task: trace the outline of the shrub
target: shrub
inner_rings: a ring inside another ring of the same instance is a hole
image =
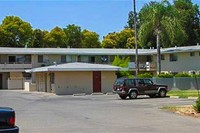
[[[176,77],[191,77],[191,75],[187,73],[179,73],[174,76]]]
[[[160,78],[173,78],[173,74],[166,73],[162,73],[157,76]]]
[[[196,112],[200,113],[200,96],[196,101],[194,106],[193,106]]]
[[[200,77],[200,74],[197,74],[193,76]]]
[[[153,77],[151,73],[145,73],[143,74],[139,74],[138,77],[141,78],[152,78]]]

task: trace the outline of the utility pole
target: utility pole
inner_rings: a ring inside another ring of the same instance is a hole
[[[135,37],[135,77],[137,77],[138,76],[139,68],[138,56],[138,52],[137,37],[137,20],[136,5],[136,0],[133,0],[134,15],[134,23]]]

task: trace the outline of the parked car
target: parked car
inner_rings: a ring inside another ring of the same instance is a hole
[[[15,112],[12,108],[6,107],[0,107],[0,133],[19,133],[19,129],[16,125],[15,127]]]
[[[118,94],[121,99],[126,99],[128,95],[130,99],[134,99],[137,98],[138,95],[149,95],[151,97],[157,97],[155,96],[161,97],[165,97],[167,92],[168,92],[168,86],[166,85],[158,85],[153,83],[152,80],[148,79],[136,78],[118,78],[115,82],[113,88],[114,92]]]

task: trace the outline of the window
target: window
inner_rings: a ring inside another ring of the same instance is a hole
[[[38,55],[38,63],[43,63],[43,55]]]
[[[161,55],[161,60],[165,60],[165,56],[163,55]]]
[[[170,54],[170,60],[171,62],[179,60],[178,59],[178,58],[176,54]]]
[[[25,62],[23,62],[28,64],[31,63],[31,55],[25,55]]]
[[[152,62],[152,60],[151,56],[148,55],[147,58],[147,62]]]
[[[108,62],[108,56],[106,55],[102,56],[101,57],[101,61],[104,62]]]
[[[125,81],[125,84],[128,86],[135,86],[135,80],[131,79],[129,79]]]
[[[65,55],[61,55],[61,63],[66,63],[66,56]]]
[[[148,79],[144,79],[144,84],[148,85],[152,85],[154,83],[152,81]]]
[[[144,83],[145,82],[141,79],[137,79],[137,85],[143,85]]]
[[[15,56],[9,56],[9,63],[15,63],[16,61],[16,60]]]
[[[17,56],[16,57],[16,62],[19,64],[23,64],[25,61],[25,56],[21,55]]]
[[[91,63],[95,63],[95,56],[91,56],[93,57],[90,57],[90,61]]]
[[[195,56],[195,52],[190,52],[190,56]]]

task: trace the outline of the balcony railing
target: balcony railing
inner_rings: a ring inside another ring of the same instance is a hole
[[[30,69],[32,68],[32,64],[11,64],[3,63],[5,64],[0,64],[0,70],[17,70]]]
[[[154,63],[147,62],[145,63],[139,63],[139,70],[144,71],[155,71],[156,69],[156,64]],[[130,62],[129,64],[129,68],[132,69],[136,69],[135,62]]]

